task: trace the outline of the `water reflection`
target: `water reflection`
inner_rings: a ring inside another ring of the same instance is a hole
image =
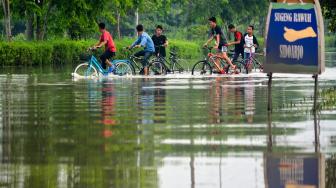
[[[280,188],[325,188],[325,160],[324,156],[320,151],[319,142],[320,144],[320,120],[318,115],[319,111],[316,110],[316,105],[312,111],[314,118],[314,141],[315,153],[304,153],[306,154],[291,152],[273,152],[273,148],[272,121],[272,113],[268,113],[268,147],[268,151],[264,155],[265,180],[265,187]]]
[[[291,172],[290,168],[306,164],[303,157],[316,152],[313,143],[319,144],[318,150],[326,156],[326,184],[328,188],[335,185],[335,144],[334,139],[336,132],[334,125],[336,121],[335,106],[330,105],[315,117],[306,109],[312,105],[311,90],[306,84],[312,84],[311,78],[302,78],[298,79],[286,78],[275,79],[274,100],[275,111],[271,116],[267,117],[267,79],[260,76],[223,78],[171,78],[141,79],[114,78],[107,80],[82,80],[73,82],[67,77],[62,78],[59,74],[23,75],[0,76],[0,187],[158,187],[253,187],[262,188],[267,186],[267,159],[263,156],[280,156],[281,178],[282,182],[286,182]],[[313,122],[320,124],[321,133],[316,136],[321,138],[320,142],[315,142]],[[321,88],[328,88],[336,83],[333,79],[321,80]],[[302,170],[294,171],[296,183],[302,183]],[[288,160],[292,155],[295,164]],[[291,102],[295,107],[288,107]]]

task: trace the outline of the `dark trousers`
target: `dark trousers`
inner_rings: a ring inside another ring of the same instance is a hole
[[[106,50],[100,57],[101,63],[103,69],[106,69],[106,60],[111,58],[115,56],[115,52],[111,52],[110,50]]]
[[[232,61],[237,61],[237,60],[239,57],[240,54],[243,59],[244,57],[244,50],[240,50],[242,51],[235,51]]]
[[[143,56],[143,61],[141,62],[143,67],[146,68],[148,67],[150,57],[155,53],[151,52],[148,52],[150,51],[141,50],[143,51],[140,51],[134,54],[134,56],[139,57]]]

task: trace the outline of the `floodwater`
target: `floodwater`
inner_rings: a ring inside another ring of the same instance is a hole
[[[328,68],[319,79],[318,109],[313,112],[314,81],[311,76],[274,74],[272,93],[273,103],[273,113],[267,113],[267,78],[265,74],[258,73],[247,75],[200,77],[194,77],[187,74],[150,78],[141,77],[131,78],[114,77],[97,80],[71,79],[69,68],[18,68],[1,70],[0,79],[0,187],[67,187],[176,188],[283,188],[296,188],[300,185],[308,187],[326,187],[331,188],[336,186],[336,73],[336,68]]]

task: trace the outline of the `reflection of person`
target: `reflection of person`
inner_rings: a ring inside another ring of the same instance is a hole
[[[100,23],[99,26],[99,30],[101,33],[99,43],[94,46],[93,49],[100,48],[105,45],[105,52],[100,56],[101,64],[103,69],[106,69],[106,65],[108,65],[111,69],[112,65],[109,61],[109,59],[115,56],[116,51],[116,47],[114,43],[113,39],[110,33],[105,29],[105,25],[104,23]],[[111,71],[113,70],[108,70]]]
[[[114,92],[114,88],[112,84],[108,84],[104,82],[101,84],[103,85],[102,92],[102,99],[101,103],[102,113],[102,124],[106,126],[109,126],[117,124],[113,116],[115,115],[115,110],[116,98]],[[105,127],[103,133],[104,137],[108,137],[112,136],[112,131],[107,127]]]
[[[210,91],[211,99],[212,97],[211,104],[211,108],[210,113],[211,123],[220,123],[221,121],[222,109],[221,104],[222,106],[221,100],[222,102],[222,91],[221,82],[221,78],[216,78],[211,90]]]
[[[166,123],[166,90],[159,87],[164,85],[164,82],[161,80],[157,80],[155,83],[156,88],[154,91],[154,108],[155,106],[154,114],[155,118],[159,118],[158,119],[154,119],[154,123]]]
[[[249,123],[253,123],[253,117],[255,113],[255,86],[253,85],[249,85],[244,88],[245,108],[245,114],[247,117],[248,124]],[[253,78],[248,78],[251,79]]]
[[[140,120],[139,120],[141,124],[153,124],[154,122],[154,113],[153,115],[154,107],[154,96],[153,89],[151,88],[145,88],[147,87],[154,86],[148,80],[144,79],[143,78],[142,88],[140,85],[141,92],[139,96],[139,111],[141,115],[142,115]]]

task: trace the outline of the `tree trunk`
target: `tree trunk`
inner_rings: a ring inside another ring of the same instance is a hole
[[[167,25],[167,0],[163,0],[164,10],[164,20]]]
[[[36,13],[36,33],[35,35],[37,40],[42,40],[43,38],[43,20],[41,15],[37,15]],[[39,6],[42,11],[43,9],[43,2],[44,4],[43,0],[35,0],[36,5],[38,5]]]
[[[2,0],[3,9],[4,13],[4,25],[6,33],[7,39],[9,41],[11,41],[11,36],[12,38],[11,31],[11,22],[10,7],[9,0]]]
[[[37,40],[41,40],[42,36],[41,37],[42,29],[41,16],[37,15],[36,18],[36,38]]]
[[[139,12],[138,7],[135,12],[135,24],[136,26],[139,25]],[[137,32],[135,29],[135,36],[137,36]]]
[[[264,36],[265,33],[263,32],[266,30],[264,30],[266,23],[265,25],[265,21],[264,17],[260,17],[259,20],[259,32],[260,36]]]
[[[117,11],[117,34],[119,39],[121,39],[120,23],[120,16],[121,16],[119,11]]]
[[[48,7],[48,9],[45,15],[44,14],[43,23],[43,29],[41,33],[41,40],[44,40],[47,30],[47,26],[48,20],[49,15],[52,9],[52,4],[53,3],[49,2]]]
[[[27,40],[33,40],[34,38],[34,28],[33,24],[34,20],[34,15],[32,13],[28,13],[26,12],[27,19],[26,24],[26,36]]]

